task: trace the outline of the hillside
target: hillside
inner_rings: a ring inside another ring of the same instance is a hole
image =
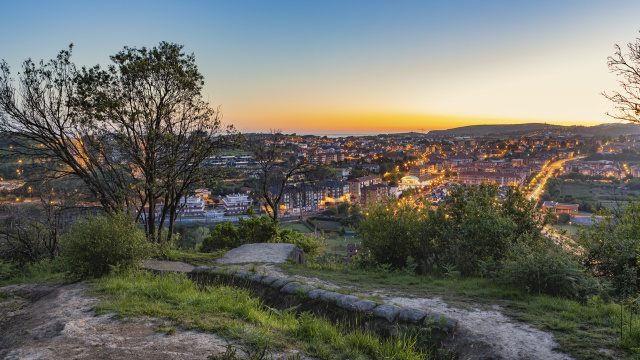
[[[567,126],[538,123],[529,123],[525,124],[484,125],[477,125],[467,126],[443,130],[435,130],[429,131],[428,135],[443,136],[526,136],[535,136],[544,135],[549,133],[556,134],[570,134],[586,136],[616,136],[631,134],[640,134],[640,125],[636,124],[626,123],[602,124],[593,126]]]

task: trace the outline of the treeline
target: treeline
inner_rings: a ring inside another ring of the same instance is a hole
[[[555,220],[554,214],[544,214],[536,211],[534,202],[527,200],[523,193],[513,188],[508,190],[504,200],[499,200],[497,186],[483,185],[469,189],[459,188],[453,189],[447,202],[436,209],[409,205],[396,202],[378,205],[370,208],[358,231],[369,254],[357,260],[360,267],[403,269],[420,274],[432,273],[467,276],[492,277],[530,291],[584,300],[591,296],[624,296],[640,292],[640,280],[637,263],[640,243],[640,224],[631,220],[640,214],[640,204],[635,203],[627,207],[620,218],[609,217],[580,234],[583,253],[569,251],[542,234],[543,225]]]

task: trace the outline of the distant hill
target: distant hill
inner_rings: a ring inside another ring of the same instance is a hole
[[[577,135],[590,136],[617,136],[629,134],[640,134],[640,125],[631,123],[623,123],[603,124],[592,126],[569,126],[555,125],[540,123],[528,123],[524,124],[483,125],[476,125],[460,127],[446,130],[435,130],[429,131],[428,135],[445,136],[528,136],[535,136],[544,135],[548,133],[556,134],[569,133]]]

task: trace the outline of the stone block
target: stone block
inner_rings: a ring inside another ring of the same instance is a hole
[[[354,303],[360,300],[359,298],[354,296],[348,295],[343,295],[338,298],[338,299],[336,303],[338,307],[348,310],[355,310],[353,306]]]
[[[207,274],[212,271],[213,268],[211,267],[199,266],[200,267],[196,267],[189,273],[196,275]]]
[[[353,304],[353,309],[357,311],[364,312],[369,312],[373,310],[376,307],[377,303],[373,301],[364,299],[357,301]]]
[[[396,318],[401,308],[397,306],[388,304],[382,304],[374,308],[373,312],[374,316],[387,320],[389,322],[393,322]]]
[[[288,294],[296,294],[298,289],[301,287],[301,286],[302,285],[297,282],[289,282],[280,289],[281,292]]]
[[[278,280],[278,278],[270,276],[266,276],[261,279],[261,283],[266,285],[270,285],[277,280]]]
[[[419,309],[411,308],[404,308],[399,311],[398,316],[398,321],[403,323],[412,324],[418,324],[422,322],[427,316],[427,312]]]
[[[282,288],[285,285],[292,281],[285,279],[278,279],[272,283],[271,284],[270,286],[273,288],[278,289]]]
[[[312,290],[307,294],[308,298],[315,300],[319,300],[322,294],[323,294],[328,291],[320,289],[314,289],[316,290]]]

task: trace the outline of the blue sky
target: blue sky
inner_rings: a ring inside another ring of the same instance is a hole
[[[222,108],[226,121],[245,131],[277,129],[302,132],[367,132],[445,128],[469,124],[543,121],[570,124],[592,124],[610,121],[604,113],[612,107],[599,93],[616,88],[615,78],[606,68],[606,57],[612,53],[614,43],[625,44],[638,37],[640,1],[565,1],[420,1],[122,1],[102,2],[78,1],[13,1],[4,5],[1,25],[0,54],[16,72],[24,58],[49,59],[73,41],[75,62],[80,65],[109,64],[108,56],[127,46],[153,46],[164,40],[185,45],[185,51],[194,53],[206,81],[204,97]]]

